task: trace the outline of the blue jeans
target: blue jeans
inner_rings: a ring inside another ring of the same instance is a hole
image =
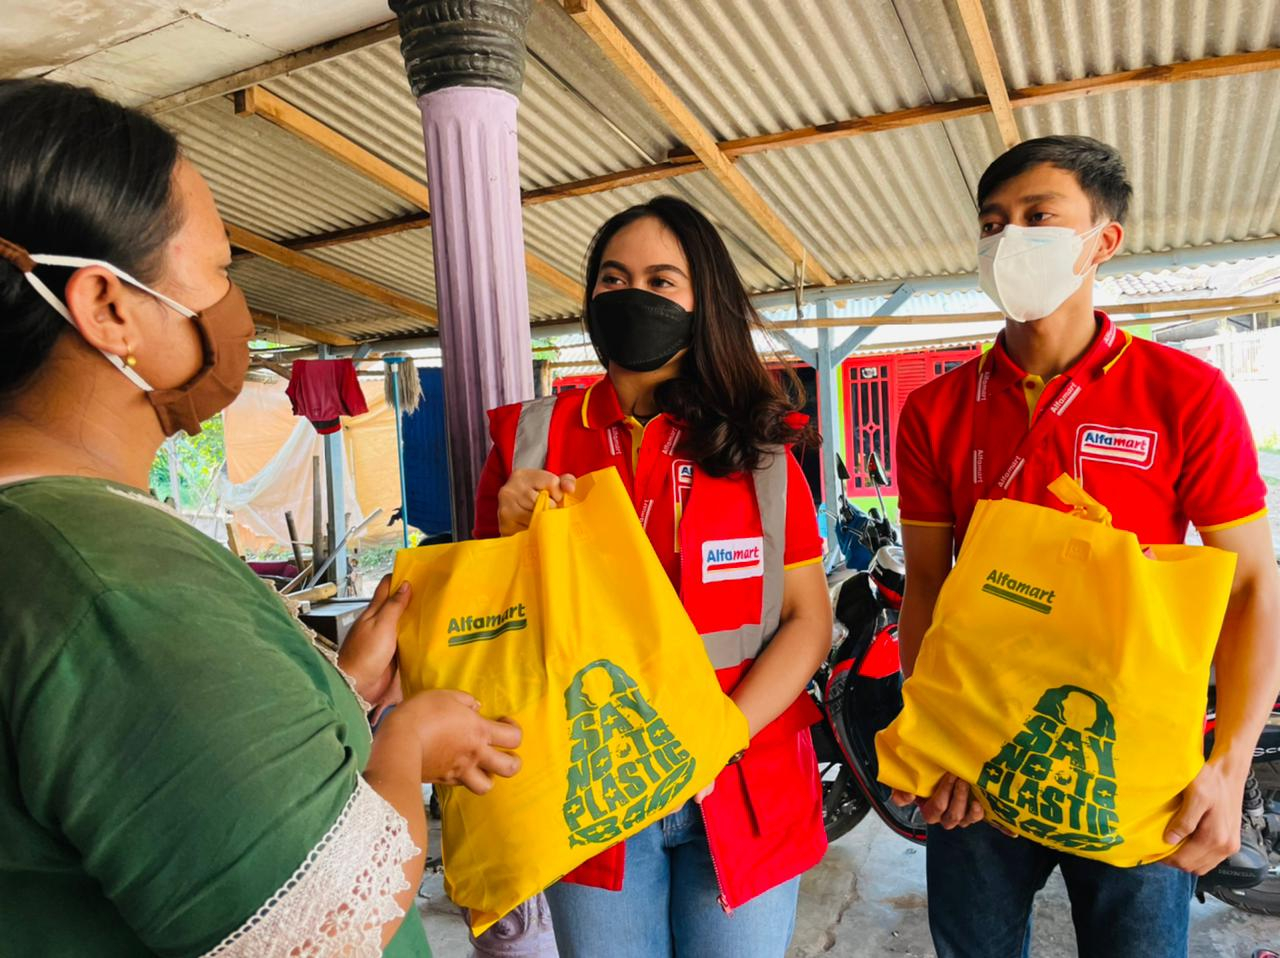
[[[783,958],[794,930],[799,878],[786,882],[726,915],[718,901],[719,894],[699,807],[690,801],[680,810],[641,831],[626,842],[623,889],[618,892],[561,882],[547,890],[560,958],[712,958]]]
[[[964,829],[929,828],[927,848],[928,909],[931,930],[939,958],[1027,958],[1030,952],[1032,901],[1056,866],[1061,869],[1069,894],[1080,955],[1090,958],[1187,958],[1190,908],[1196,877],[1166,865],[1154,864],[1125,869],[1055,851],[1022,838],[1014,839],[983,823]]]

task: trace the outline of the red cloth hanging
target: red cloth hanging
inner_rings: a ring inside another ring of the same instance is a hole
[[[354,365],[350,359],[328,360],[295,360],[292,365],[290,382],[287,391],[294,415],[307,417],[321,435],[339,431],[341,415],[353,416],[368,413],[368,407],[360,387]]]

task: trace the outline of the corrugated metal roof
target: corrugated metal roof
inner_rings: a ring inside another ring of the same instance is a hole
[[[365,298],[262,259],[253,258],[232,264],[231,276],[243,288],[250,303],[256,309],[328,331],[358,338],[410,335],[422,332],[420,319],[403,316]]]
[[[186,153],[208,180],[226,220],[276,240],[328,232],[374,222],[411,212],[405,201],[261,118],[236,116],[231,101],[220,98],[160,117],[179,138]]]
[[[1151,87],[1017,110],[1020,129],[1027,138],[1059,133],[1083,133],[1115,145],[1126,159],[1135,192],[1126,225],[1124,252],[1154,251],[1272,235],[1280,231],[1280,116],[1280,72]],[[993,127],[977,117],[945,123],[966,178],[973,182],[1000,151]]]
[[[954,3],[944,0],[795,0],[783,6],[751,0],[602,0],[603,7],[677,95],[720,140],[762,134],[982,94],[982,83]],[[990,115],[744,156],[737,165],[820,264],[842,280],[898,279],[968,271],[976,264],[973,190],[983,169],[1002,149]],[[1112,142],[1126,155],[1136,189],[1124,251],[1151,251],[1280,234],[1280,71],[1103,94],[1014,111],[1023,136],[1079,131]],[[1008,85],[1020,87],[1234,52],[1280,47],[1280,0],[1134,0],[1121,4],[1102,0],[983,0]],[[519,128],[522,188],[534,189],[663,160],[676,136],[558,5],[544,1],[534,5]],[[209,180],[227,219],[277,240],[373,223],[413,211],[405,202],[259,118],[236,118],[228,101],[218,100],[165,115]],[[405,77],[397,40],[390,40],[271,81],[267,88],[412,176],[425,179],[420,118]],[[526,246],[570,276],[580,277],[589,239],[609,215],[662,192],[685,196],[721,226],[746,285],[757,291],[788,288],[794,274],[790,260],[707,172],[524,208]],[[346,330],[418,331],[420,320],[386,315],[385,308],[273,266],[245,263],[255,307],[277,309],[304,322],[342,314]],[[422,230],[317,250],[311,254],[434,305],[429,231]],[[529,308],[534,320],[573,316],[579,305],[534,281]],[[1158,278],[1103,288],[1110,296],[1171,294],[1197,287]]]

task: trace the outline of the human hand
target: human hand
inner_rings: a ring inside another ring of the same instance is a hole
[[[1167,843],[1176,845],[1186,839],[1185,844],[1167,858],[1164,863],[1197,875],[1204,875],[1239,849],[1244,782],[1227,775],[1222,768],[1211,759],[1183,793],[1180,807],[1164,836]]]
[[[711,783],[697,793],[693,799],[696,804],[701,805],[705,799],[713,793],[715,789],[715,783],[714,779]]]
[[[521,760],[509,751],[521,745],[522,733],[518,726],[508,720],[493,721],[479,715],[480,703],[470,695],[456,690],[431,690],[414,694],[388,715],[384,724],[394,734],[407,728],[416,736],[421,748],[421,781],[442,785],[463,785],[477,794],[486,794],[493,786],[493,776],[511,777],[520,770]]]
[[[562,503],[564,495],[573,493],[576,485],[575,476],[568,474],[559,475],[543,470],[526,470],[514,470],[498,494],[498,520],[500,534],[504,536],[513,534],[528,528],[540,492],[547,491],[550,497],[549,507],[554,508]]]
[[[411,588],[407,582],[391,595],[391,575],[387,574],[380,582],[369,605],[352,626],[338,654],[338,663],[343,672],[352,679],[360,696],[374,706],[391,704],[397,693],[397,627],[401,616],[411,599]]]
[[[959,780],[955,775],[948,773],[943,776],[931,797],[918,797],[900,790],[894,790],[890,799],[899,807],[915,803],[920,806],[922,815],[927,824],[934,825],[941,824],[947,831],[959,827],[967,827],[983,820],[985,812],[972,793],[968,784]]]

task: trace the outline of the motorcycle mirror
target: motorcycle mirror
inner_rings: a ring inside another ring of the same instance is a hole
[[[847,482],[851,477],[841,455],[837,454],[837,460],[836,465],[838,478],[843,482]]]
[[[885,476],[877,453],[871,452],[866,459],[866,473],[870,481],[875,485],[880,486],[884,486],[888,484],[887,478]]]

